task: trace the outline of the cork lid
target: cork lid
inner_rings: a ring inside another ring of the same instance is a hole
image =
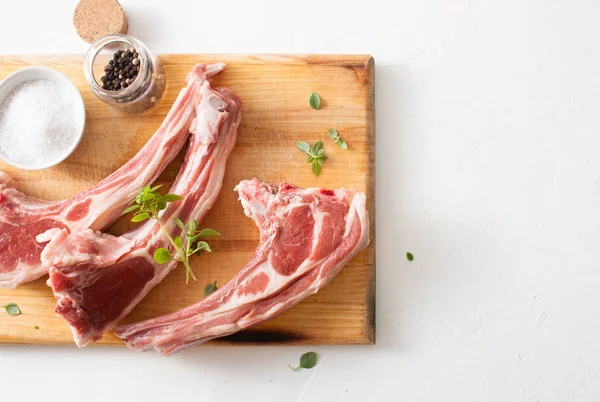
[[[86,42],[91,43],[104,36],[117,33],[126,34],[128,27],[126,16],[121,6],[117,0],[81,0],[77,6],[74,13],[73,22],[79,36]]]

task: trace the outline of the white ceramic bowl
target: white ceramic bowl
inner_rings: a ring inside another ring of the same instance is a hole
[[[67,91],[75,104],[73,114],[81,122],[81,126],[73,143],[59,155],[55,159],[42,164],[25,164],[14,160],[7,154],[0,149],[0,158],[7,163],[18,168],[29,170],[41,170],[59,164],[72,154],[79,144],[84,132],[85,124],[85,108],[83,100],[79,91],[75,85],[63,74],[51,68],[36,66],[26,67],[12,73],[0,82],[0,104],[2,104],[9,93],[17,86],[31,80],[48,80],[54,82]]]

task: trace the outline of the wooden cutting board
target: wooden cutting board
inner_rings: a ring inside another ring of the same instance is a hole
[[[167,76],[165,95],[157,107],[141,115],[128,115],[109,107],[92,94],[83,76],[83,56],[0,56],[0,79],[26,65],[49,66],[63,72],[79,87],[85,102],[87,114],[86,132],[78,149],[64,162],[54,168],[33,172],[16,169],[0,161],[0,169],[14,177],[18,189],[29,195],[50,200],[62,199],[87,188],[112,173],[132,157],[156,131],[184,83],[184,79],[195,63],[222,61],[227,62],[227,69],[215,79],[214,86],[227,86],[242,98],[242,121],[235,148],[228,161],[223,188],[218,200],[201,225],[221,231],[222,237],[209,240],[213,251],[192,259],[198,281],[185,285],[183,267],[177,268],[139,304],[124,321],[129,323],[171,312],[202,299],[204,285],[216,280],[218,285],[224,284],[248,261],[258,243],[259,233],[252,220],[246,217],[233,189],[240,180],[254,177],[275,184],[285,181],[303,187],[351,187],[366,193],[371,221],[371,245],[356,256],[326,288],[275,319],[213,343],[246,344],[369,344],[375,343],[375,181],[374,60],[368,56],[299,55],[295,56],[185,55],[162,55],[161,59]],[[11,318],[0,309],[0,343],[72,344],[71,332],[65,322],[54,314],[55,299],[43,278],[14,290],[0,290],[0,307],[14,301],[21,307],[22,314]],[[328,158],[318,179],[313,175],[304,155],[296,149],[295,142],[323,140]],[[183,156],[183,151],[158,180],[169,185],[176,175]],[[335,128],[348,143],[348,150],[342,150],[328,138],[327,128]],[[314,111],[309,105],[309,96],[314,89],[322,97],[322,108]],[[119,235],[133,225],[121,219],[109,232]],[[104,336],[102,344],[123,344],[111,333]]]

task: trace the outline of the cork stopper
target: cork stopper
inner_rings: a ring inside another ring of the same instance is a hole
[[[128,29],[128,25],[126,16],[121,6],[117,0],[81,0],[77,6],[74,13],[73,22],[79,36],[86,42],[91,43],[104,36],[117,33],[126,34]]]

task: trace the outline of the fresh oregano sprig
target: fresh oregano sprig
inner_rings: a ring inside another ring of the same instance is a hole
[[[327,131],[329,136],[333,141],[333,142],[337,144],[341,149],[346,150],[347,148],[347,143],[341,138],[339,134],[335,129],[331,128]]]
[[[297,142],[297,148],[304,153],[308,155],[307,162],[312,164],[311,168],[314,175],[318,177],[320,174],[324,161],[328,158],[325,154],[322,141],[318,140],[312,147],[306,142]]]
[[[166,229],[159,216],[160,211],[164,210],[168,203],[178,201],[182,199],[179,195],[173,194],[162,195],[157,191],[162,185],[158,185],[153,187],[145,186],[141,189],[135,199],[130,202],[131,206],[126,209],[123,213],[135,212],[131,222],[140,222],[150,219],[155,219],[159,225],[165,237],[174,248],[173,254],[166,248],[160,248],[155,251],[154,258],[160,265],[172,260],[183,263],[186,269],[186,284],[188,284],[190,276],[195,282],[197,279],[189,263],[189,258],[194,254],[199,254],[201,251],[212,252],[207,242],[199,240],[202,237],[220,236],[220,233],[212,229],[198,229],[198,221],[191,219],[186,226],[179,218],[174,218],[174,223],[182,230],[183,238],[179,236],[172,237]]]

